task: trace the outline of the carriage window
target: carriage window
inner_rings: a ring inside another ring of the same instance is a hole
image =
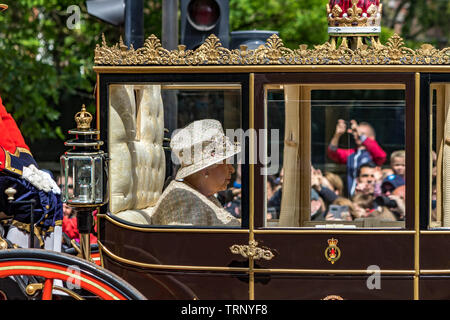
[[[266,96],[267,156],[271,160],[266,168],[266,227],[347,228],[405,228],[405,160],[405,87],[399,84],[385,85],[294,85],[288,85],[266,85]]]
[[[238,144],[226,137],[227,132],[241,128],[241,84],[215,83],[211,84],[189,83],[140,83],[138,84],[115,84],[109,86],[108,127],[108,151],[111,158],[109,172],[110,196],[109,211],[119,217],[133,223],[160,226],[240,227],[242,218],[241,205],[241,169],[238,163]]]
[[[442,83],[435,83],[430,86],[431,111],[430,118],[431,137],[430,172],[430,213],[431,211],[429,224],[430,228],[450,228],[449,196],[447,192],[443,192],[450,184],[449,174],[447,169],[450,165],[449,158],[449,154],[450,150],[448,136],[449,138],[450,129],[448,121],[448,114],[450,103],[450,84]]]

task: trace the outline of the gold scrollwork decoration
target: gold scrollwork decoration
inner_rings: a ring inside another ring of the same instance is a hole
[[[96,46],[94,60],[96,65],[109,66],[147,66],[151,65],[166,66],[236,65],[446,65],[450,64],[450,47],[439,50],[428,44],[424,44],[418,49],[414,50],[405,46],[404,41],[399,35],[395,34],[383,45],[376,38],[370,46],[365,44],[359,46],[354,50],[347,47],[345,42],[337,48],[334,42],[327,42],[321,45],[317,45],[312,49],[308,49],[308,45],[300,45],[298,49],[290,49],[285,47],[283,41],[275,34],[267,39],[265,45],[260,45],[257,49],[248,50],[246,46],[231,50],[223,47],[219,38],[212,34],[196,50],[186,50],[186,46],[180,44],[176,50],[168,50],[163,48],[160,41],[155,35],[151,35],[145,42],[142,48],[134,49],[132,45],[128,48],[121,39],[118,44],[111,46],[107,45],[104,35],[102,35],[102,44]]]
[[[269,249],[265,249],[257,247],[258,246],[258,242],[254,240],[250,240],[249,245],[239,245],[235,244],[230,247],[230,251],[234,254],[239,254],[243,256],[245,258],[252,258],[253,260],[257,260],[261,259],[270,260],[274,257],[274,255]]]

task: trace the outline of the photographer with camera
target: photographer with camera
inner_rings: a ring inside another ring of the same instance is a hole
[[[352,119],[350,122],[350,128],[347,129],[347,122],[340,118],[337,123],[335,132],[327,149],[328,157],[337,163],[346,164],[347,166],[347,184],[349,196],[352,196],[355,192],[357,181],[356,182],[358,168],[363,164],[369,162],[373,162],[380,167],[386,160],[386,153],[378,144],[375,139],[375,131],[369,123],[365,122],[357,123],[357,121]],[[338,148],[338,144],[341,136],[346,133],[351,134],[357,147],[349,149]]]
[[[382,193],[383,194],[375,198],[374,202],[380,207],[385,207],[395,216],[396,220],[404,220],[405,214],[405,181],[401,176],[393,174],[385,178],[381,186]]]
[[[325,202],[327,205],[330,204],[338,198],[338,196],[332,188],[333,188],[330,183],[325,177],[322,173],[320,169],[315,169],[312,165],[311,167],[311,186],[319,195]]]

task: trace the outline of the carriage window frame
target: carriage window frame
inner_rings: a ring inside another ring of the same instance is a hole
[[[437,149],[438,143],[445,144],[446,137],[445,136],[445,106],[441,106],[439,102],[445,103],[445,97],[439,97],[439,93],[446,94],[446,91],[441,91],[444,85],[450,85],[450,74],[421,74],[421,104],[423,108],[421,108],[421,118],[428,120],[423,122],[423,128],[421,131],[421,144],[426,146],[421,157],[421,176],[427,177],[427,182],[421,189],[421,205],[420,230],[439,231],[448,232],[450,228],[443,226],[443,215],[440,221],[432,221],[433,181],[433,145],[436,145],[436,182],[437,186],[436,193],[436,205],[437,215],[443,214],[444,208],[442,178],[443,180],[443,153],[439,154]],[[435,118],[432,114],[435,113]]]
[[[97,119],[97,127],[100,131],[100,139],[105,142],[105,147],[107,154],[109,151],[109,146],[108,142],[109,132],[109,86],[129,84],[138,85],[162,85],[163,87],[172,89],[189,88],[196,90],[206,87],[211,90],[226,89],[236,90],[239,86],[240,92],[240,116],[241,126],[244,131],[249,129],[249,81],[248,74],[237,74],[233,73],[223,74],[182,73],[176,74],[156,73],[158,74],[148,72],[138,73],[121,72],[119,67],[117,72],[111,73],[97,73],[97,83],[99,84],[97,104],[97,114],[100,115]],[[100,208],[100,213],[107,215],[111,218],[129,226],[149,229],[188,230],[205,230],[217,229],[231,232],[240,230],[244,231],[249,229],[249,178],[248,151],[246,148],[244,156],[246,160],[242,165],[241,181],[248,183],[243,183],[241,208],[242,214],[241,225],[233,227],[221,226],[172,225],[163,225],[137,224],[120,218],[111,213],[109,203]]]
[[[307,158],[309,154],[310,163],[306,163],[298,168],[304,173],[300,176],[307,181],[311,180],[307,166],[312,166],[313,144],[312,137],[312,114],[315,102],[312,97],[314,91],[320,91],[324,90],[337,91],[343,90],[348,91],[354,90],[359,91],[367,90],[372,91],[378,90],[383,91],[393,90],[400,91],[404,91],[406,87],[402,84],[354,84],[351,89],[346,85],[328,84],[302,84],[298,86],[301,91],[301,98],[306,109],[302,109],[301,114],[303,119],[300,127],[307,126],[307,129],[302,129],[300,135],[299,144],[303,146],[307,146],[306,150],[299,153]],[[269,116],[268,95],[270,90],[284,90],[284,84],[269,84],[264,86],[265,94],[265,127],[268,127]],[[318,229],[325,229],[315,225],[327,225],[330,229],[335,223],[328,221],[320,221],[314,222],[309,219],[304,212],[301,212],[301,218],[302,226],[297,228],[307,228],[311,226]],[[307,205],[300,204],[301,210],[309,212],[311,203],[310,194],[311,185],[302,184],[300,190],[300,199],[306,202]],[[356,226],[357,222],[353,222],[338,221],[337,224],[346,225],[350,227],[354,226],[359,229],[368,229],[368,227]],[[385,227],[392,229],[396,228],[403,229],[404,221],[395,221],[401,223],[394,223],[389,227]],[[267,146],[267,140],[268,136],[266,133],[265,138],[265,146]],[[389,165],[389,156],[384,163]],[[280,139],[284,139],[284,136],[280,135]],[[267,225],[269,221],[266,219],[266,227]],[[266,202],[266,213],[267,207],[268,202]],[[280,167],[283,165],[280,161]],[[284,226],[278,226],[279,229]],[[300,137],[304,134],[304,138]]]
[[[349,89],[364,87],[370,89],[377,87],[382,89],[390,85],[402,86],[405,91],[405,146],[407,163],[405,176],[415,177],[417,159],[415,155],[416,145],[414,134],[416,108],[415,97],[415,79],[413,73],[335,73],[329,72],[324,74],[320,73],[306,73],[265,74],[260,76],[255,75],[255,115],[256,129],[267,129],[267,108],[265,104],[266,98],[266,87],[272,87],[276,88],[282,85],[292,84],[316,86],[330,85],[345,86]],[[255,174],[255,185],[262,185],[256,192],[256,199],[262,199],[262,201],[255,201],[255,228],[265,230],[281,231],[285,230],[324,231],[337,230],[356,231],[385,230],[389,231],[398,230],[414,230],[416,209],[415,204],[415,196],[416,182],[412,179],[406,179],[406,199],[405,204],[406,208],[405,223],[404,227],[382,227],[332,228],[316,228],[307,226],[293,227],[275,227],[267,225],[265,217],[266,207],[265,189],[266,185],[266,177],[260,173],[265,166],[258,161]],[[306,192],[303,199],[310,199]],[[310,185],[301,187],[309,190]],[[310,153],[308,161],[310,164]],[[333,78],[333,83],[329,80]]]

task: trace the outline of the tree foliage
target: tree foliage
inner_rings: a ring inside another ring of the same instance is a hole
[[[319,44],[324,43],[327,39],[327,26],[326,5],[329,0],[287,0],[283,1],[275,0],[230,0],[230,30],[234,31],[243,30],[253,30],[251,29],[278,31],[280,37],[283,41],[285,46],[293,49],[298,48],[298,44]]]
[[[450,46],[450,0],[397,0],[398,7],[394,8],[392,13],[387,16],[384,21],[385,25],[394,28],[396,24],[401,23],[401,36],[407,41],[407,45],[414,48],[418,46],[422,43],[430,43],[437,47],[442,48]]]
[[[70,106],[71,101],[81,101],[87,105],[88,109],[93,110],[95,103],[93,92],[96,78],[93,69],[95,45],[101,42],[101,36],[104,32],[109,43],[117,43],[123,30],[88,16],[84,1],[64,0],[17,0],[11,1],[3,0],[10,7],[0,15],[1,34],[0,39],[0,78],[0,95],[8,111],[12,113],[27,141],[52,138],[65,139],[59,121],[63,112],[71,107],[79,108],[81,106]],[[161,1],[145,1],[146,32],[160,33],[161,21]],[[73,12],[67,9],[73,5],[78,5],[80,9],[80,28],[72,28],[68,23]]]
[[[95,102],[93,94],[95,83],[95,74],[92,69],[95,45],[101,43],[101,34],[104,33],[109,44],[117,43],[124,29],[102,22],[88,15],[84,0],[2,0],[10,6],[8,10],[0,14],[0,62],[2,66],[0,70],[0,94],[7,109],[11,112],[18,123],[26,140],[30,141],[50,138],[64,139],[61,116],[67,114],[73,115],[74,108],[79,108],[79,102],[85,103],[90,110],[94,109]],[[326,0],[230,0],[230,31],[259,29],[260,30],[277,30],[286,47],[297,48],[299,44],[321,44],[327,40]],[[399,0],[402,6],[410,5],[401,36],[407,39],[416,40],[429,33],[430,28],[440,26],[440,39],[446,39],[448,44],[450,25],[450,0]],[[144,0],[145,36],[155,33],[161,39],[162,0]],[[81,8],[80,29],[68,29],[67,22],[71,14],[66,10],[72,5],[77,5]],[[383,43],[392,33],[392,29],[384,28],[381,37]],[[387,19],[384,24],[392,27]]]

